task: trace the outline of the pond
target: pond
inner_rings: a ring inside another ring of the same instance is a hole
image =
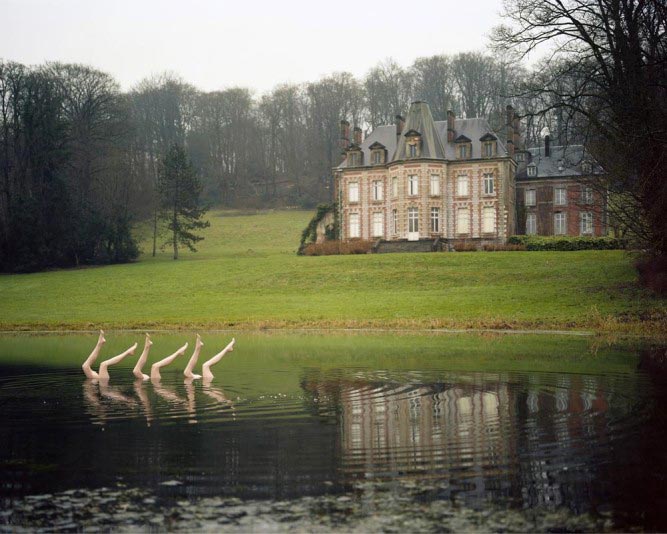
[[[667,390],[663,374],[643,368],[647,348],[571,336],[359,334],[277,334],[241,333],[235,350],[214,367],[215,378],[210,384],[183,381],[182,370],[191,352],[163,371],[161,381],[135,381],[130,371],[141,349],[141,333],[109,333],[100,359],[116,354],[138,340],[138,352],[110,370],[111,380],[106,384],[84,378],[79,366],[95,344],[95,335],[7,335],[0,337],[0,527],[59,525],[64,528],[194,528],[263,529],[269,526],[354,530],[392,530],[402,522],[428,530],[552,530],[666,530]],[[174,351],[184,341],[194,342],[194,333],[154,333],[150,363]],[[227,344],[231,335],[205,332],[201,362]]]

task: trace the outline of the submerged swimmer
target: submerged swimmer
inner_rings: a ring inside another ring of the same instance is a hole
[[[235,342],[235,338],[233,338],[231,342],[221,351],[203,364],[202,370],[203,378],[205,382],[210,382],[214,377],[210,369],[210,367],[218,362],[229,352],[233,351]]]
[[[161,380],[160,368],[165,366],[169,364],[179,356],[183,354],[188,346],[187,341],[184,345],[171,355],[155,363],[151,367],[151,372],[150,376],[151,380]]]
[[[143,351],[138,360],[133,370],[133,375],[137,378],[143,380],[148,380],[149,376],[142,373],[142,369],[147,359],[151,347],[153,343],[151,340],[150,336],[147,332],[145,335],[145,342]]]
[[[198,360],[199,355],[202,348],[204,344],[201,340],[199,333],[196,337],[195,349],[184,371],[184,376],[189,380],[201,378],[201,375],[194,374],[193,370]]]
[[[104,361],[100,365],[99,372],[95,372],[91,367],[99,355],[101,349],[105,342],[104,333],[101,329],[100,332],[97,343],[95,347],[89,356],[82,365],[83,371],[87,378],[94,379],[102,378],[103,379],[109,379],[108,366],[118,363],[128,355],[133,354],[137,346],[136,343],[124,352],[114,357]]]

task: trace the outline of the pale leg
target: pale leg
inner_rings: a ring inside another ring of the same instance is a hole
[[[201,378],[201,375],[197,375],[192,372],[198,360],[199,355],[202,347],[204,345],[199,334],[197,334],[196,339],[195,349],[184,371],[184,377],[191,379],[196,379]]]
[[[153,381],[153,379],[160,380],[161,378],[160,372],[160,368],[165,366],[171,363],[176,358],[184,353],[188,346],[188,343],[184,343],[186,344],[171,355],[155,363],[151,367],[151,372],[150,377]]]
[[[119,362],[129,355],[134,353],[138,344],[136,343],[128,349],[122,353],[101,363],[98,374],[100,379],[109,379],[108,366],[113,365]]]
[[[235,340],[234,337],[231,342],[220,352],[204,363],[202,369],[204,381],[209,382],[215,377],[210,370],[210,367],[218,362],[229,352],[233,351]]]
[[[86,377],[91,378],[98,378],[98,373],[91,369],[92,364],[94,363],[98,356],[102,346],[106,341],[104,337],[104,333],[101,329],[100,332],[97,343],[95,347],[89,356],[82,365],[82,368]]]
[[[143,351],[135,366],[133,370],[133,374],[136,378],[144,380],[148,380],[149,376],[142,373],[142,369],[145,364],[152,345],[152,342],[148,333],[145,333],[145,343]]]
[[[134,389],[136,394],[140,401],[143,408],[144,412],[146,418],[147,426],[150,427],[152,419],[152,412],[150,402],[147,394],[143,386],[143,378],[135,380],[134,385]]]

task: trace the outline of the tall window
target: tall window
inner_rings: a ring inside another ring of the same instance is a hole
[[[374,164],[382,164],[384,159],[384,155],[382,151],[381,150],[377,150],[373,152],[373,160]]]
[[[466,159],[470,157],[470,152],[468,144],[460,144],[458,147],[458,151],[459,159]]]
[[[373,233],[373,237],[382,237],[384,234],[384,217],[383,213],[379,212],[375,212],[372,217],[373,225],[372,223]]]
[[[430,214],[430,229],[432,233],[438,233],[440,230],[440,209],[436,207],[432,207]]]
[[[484,156],[487,157],[493,157],[494,155],[494,148],[495,142],[491,141],[489,142],[485,142],[484,145]]]
[[[439,175],[433,173],[430,177],[430,195],[435,196],[440,195],[440,179]]]
[[[529,164],[527,168],[527,175],[530,177],[536,177],[537,175],[537,167],[533,164]]]
[[[554,214],[554,235],[565,235],[567,231],[566,224],[566,214],[561,212]]]
[[[554,203],[555,205],[559,205],[561,206],[566,204],[566,188],[564,187],[558,187],[554,189]]]
[[[592,204],[593,202],[593,193],[592,188],[587,186],[583,186],[582,189],[582,203],[585,204]]]
[[[396,209],[392,210],[392,233],[394,234],[398,234],[398,211],[399,210]]]
[[[383,185],[382,181],[373,181],[372,184],[373,200],[378,201],[384,200],[383,199]]]
[[[468,188],[469,190],[468,184],[469,180],[467,175],[461,175],[457,177],[457,196],[463,197],[464,196],[468,196]]]
[[[408,210],[408,232],[413,233],[419,232],[418,208],[414,207],[410,207]]]
[[[408,178],[408,193],[410,196],[414,196],[418,194],[418,176],[416,175],[410,175]]]
[[[359,183],[357,182],[350,182],[348,186],[348,196],[349,202],[359,202]]]
[[[392,193],[392,197],[394,197],[394,198],[398,197],[398,177],[394,175],[391,180]]]
[[[593,216],[592,212],[582,212],[580,215],[580,232],[582,235],[591,234],[593,233]]]
[[[360,238],[360,215],[357,213],[352,213],[349,217],[349,238]]]
[[[489,173],[490,174],[484,174],[483,178],[484,182],[484,194],[487,195],[493,195],[494,193],[494,178],[493,174]]]
[[[526,217],[526,234],[529,235],[534,235],[537,233],[536,220],[536,214],[534,213],[529,213]]]
[[[528,206],[535,206],[536,202],[536,191],[533,189],[526,189],[525,192],[525,205]]]
[[[353,167],[358,165],[358,158],[356,153],[351,153],[348,155],[349,161],[349,166]]]
[[[415,144],[410,144],[409,147],[409,156],[411,157],[415,157],[417,154],[417,148]]]
[[[456,228],[457,234],[466,234],[470,233],[470,213],[468,208],[459,208],[457,211]]]
[[[493,207],[484,207],[482,211],[482,233],[495,233],[496,229],[496,209]]]

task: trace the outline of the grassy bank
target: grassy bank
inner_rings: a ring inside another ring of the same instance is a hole
[[[0,330],[18,329],[161,328],[258,328],[269,327],[436,328],[589,329],[614,332],[655,333],[667,324],[667,305],[636,286],[631,257],[620,251],[456,253],[302,257],[295,256],[299,236],[312,214],[304,211],[280,211],[247,214],[215,211],[210,214],[211,224],[197,254],[184,252],[178,261],[171,260],[167,250],[154,258],[145,254],[133,264],[0,277]],[[151,250],[147,240],[143,250]]]

